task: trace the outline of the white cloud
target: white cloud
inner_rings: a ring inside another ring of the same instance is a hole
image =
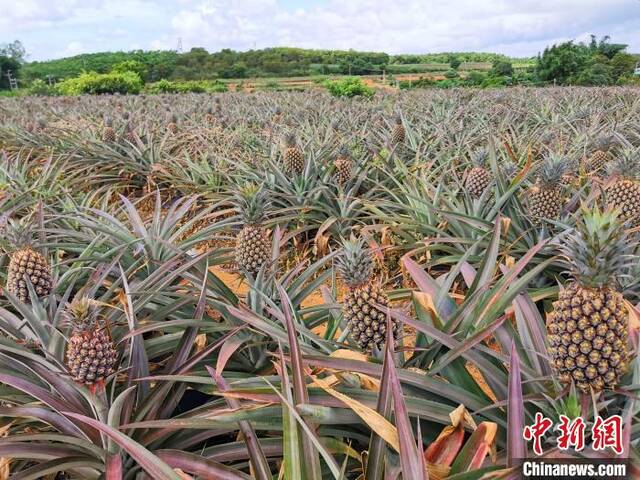
[[[155,49],[175,48],[180,37],[186,50],[199,45],[211,51],[227,48],[242,50],[275,46],[294,46],[310,48],[333,48],[384,51],[391,53],[417,53],[433,51],[470,50],[497,51],[514,55],[534,55],[552,41],[587,38],[591,32],[600,36],[610,33],[613,41],[630,42],[632,51],[640,51],[640,36],[636,33],[640,20],[640,2],[636,0],[532,0],[451,0],[444,2],[433,0],[316,0],[310,3],[292,0],[108,0],[0,0],[0,29],[6,39],[22,38],[35,59],[61,54],[75,41],[91,51],[127,49],[132,43]]]
[[[77,55],[82,53],[86,53],[88,52],[85,46],[81,42],[73,41],[68,43],[64,49],[59,52],[56,56],[61,57],[67,57]]]
[[[204,0],[186,4],[171,22],[173,36],[182,38],[185,47],[204,46],[212,50],[227,48],[243,49],[281,45],[317,48],[347,48],[382,51],[391,53],[454,50],[490,50],[497,47],[510,54],[533,55],[552,38],[568,39],[587,36],[591,32],[603,34],[600,30],[613,29],[617,23],[634,16],[640,22],[640,4],[634,0],[567,0],[515,1],[491,0],[480,2],[473,0],[452,0],[445,2],[414,0],[403,0],[392,2],[385,0],[331,0],[312,8],[301,8],[291,11],[278,4],[275,0]],[[640,49],[640,39],[636,39],[633,47]]]

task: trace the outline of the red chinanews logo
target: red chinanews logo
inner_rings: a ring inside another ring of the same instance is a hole
[[[591,430],[592,446],[593,450],[604,450],[609,448],[618,455],[623,454],[622,437],[622,419],[618,414],[605,419],[597,416]],[[558,449],[565,450],[572,448],[576,451],[582,451],[585,446],[585,439],[586,423],[582,417],[571,420],[564,415],[560,415],[560,422],[555,429],[561,433],[556,440]],[[533,441],[533,451],[538,456],[543,455],[542,441],[544,436],[553,426],[553,421],[537,411],[533,424],[525,427],[523,431],[523,438],[527,441]]]

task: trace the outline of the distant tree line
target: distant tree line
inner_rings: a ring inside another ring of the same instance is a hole
[[[61,82],[78,78],[83,74],[114,75],[135,72],[144,86],[164,80],[174,82],[212,81],[219,79],[262,77],[283,77],[325,75],[364,75],[368,74],[422,72],[432,67],[447,69],[444,80],[434,81],[426,78],[421,82],[412,82],[403,86],[493,86],[518,84],[535,85],[550,84],[609,85],[636,81],[632,73],[638,57],[626,52],[626,45],[611,43],[608,36],[598,40],[593,36],[590,43],[567,42],[548,47],[536,58],[518,60],[518,68],[513,68],[515,60],[501,54],[480,52],[449,52],[429,54],[407,54],[391,56],[385,53],[291,48],[272,48],[242,52],[226,49],[212,53],[203,48],[193,48],[187,52],[161,51],[103,52],[47,61],[25,62],[25,49],[19,41],[0,46],[0,90],[9,88],[6,72],[10,70],[14,76],[19,76],[22,85],[36,85],[38,91],[44,92],[50,81]],[[466,72],[458,72],[461,65]]]
[[[193,48],[184,54],[173,51],[153,51],[111,52],[79,55],[67,58],[40,62],[32,62],[25,65],[22,73],[25,80],[43,79],[50,75],[58,80],[77,76],[84,71],[94,71],[98,73],[109,73],[115,65],[128,61],[134,61],[142,65],[141,76],[146,83],[162,79],[175,80],[193,80],[221,78],[278,77],[305,76],[323,74],[347,74],[360,75],[381,72],[383,67],[389,63],[391,57],[384,53],[347,51],[311,50],[292,48],[274,48],[241,52],[225,49],[211,54],[205,48]]]

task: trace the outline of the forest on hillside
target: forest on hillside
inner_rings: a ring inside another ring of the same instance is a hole
[[[588,43],[571,41],[547,47],[537,57],[516,59],[502,54],[481,52],[454,52],[390,55],[386,53],[336,50],[318,50],[280,47],[240,52],[228,49],[210,53],[204,48],[193,48],[187,52],[165,51],[100,52],[53,60],[27,62],[25,49],[18,40],[0,47],[0,70],[16,76],[23,92],[45,95],[92,93],[165,93],[226,91],[229,79],[263,78],[277,90],[281,87],[276,79],[288,77],[314,77],[320,82],[332,76],[343,75],[355,76],[388,74],[389,79],[401,74],[418,74],[421,78],[401,79],[396,85],[402,88],[441,87],[492,87],[516,85],[540,86],[549,84],[570,85],[615,85],[640,83],[640,76],[634,75],[634,69],[640,60],[639,56],[628,52],[625,44],[611,42],[608,36],[598,39],[594,35]],[[11,88],[9,77],[0,74],[0,91]]]
[[[390,65],[400,65],[460,62],[491,62],[497,59],[509,60],[506,56],[493,53],[457,52],[417,55],[402,55],[392,56],[385,53],[329,50],[314,50],[295,48],[273,48],[240,52],[227,49],[212,53],[203,48],[193,48],[187,52],[163,51],[103,52],[47,61],[26,63],[22,69],[22,77],[27,81],[52,77],[58,80],[74,77],[85,71],[94,71],[98,73],[107,73],[117,64],[127,61],[139,62],[142,66],[141,73],[145,82],[153,82],[161,79],[176,80],[196,80],[218,78],[283,77],[331,74],[344,74],[359,75],[380,73]]]

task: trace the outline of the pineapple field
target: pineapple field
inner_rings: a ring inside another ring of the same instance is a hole
[[[398,479],[516,479],[524,459],[583,458],[626,462],[630,479],[640,474],[640,367],[637,361],[640,320],[640,93],[635,87],[579,88],[536,88],[379,91],[370,99],[335,98],[322,91],[159,95],[0,98],[0,478],[29,479]],[[537,443],[530,434],[540,415],[554,424],[584,420],[585,448],[567,448],[562,429],[549,428]],[[602,446],[599,429],[605,419],[620,420],[617,445]]]

